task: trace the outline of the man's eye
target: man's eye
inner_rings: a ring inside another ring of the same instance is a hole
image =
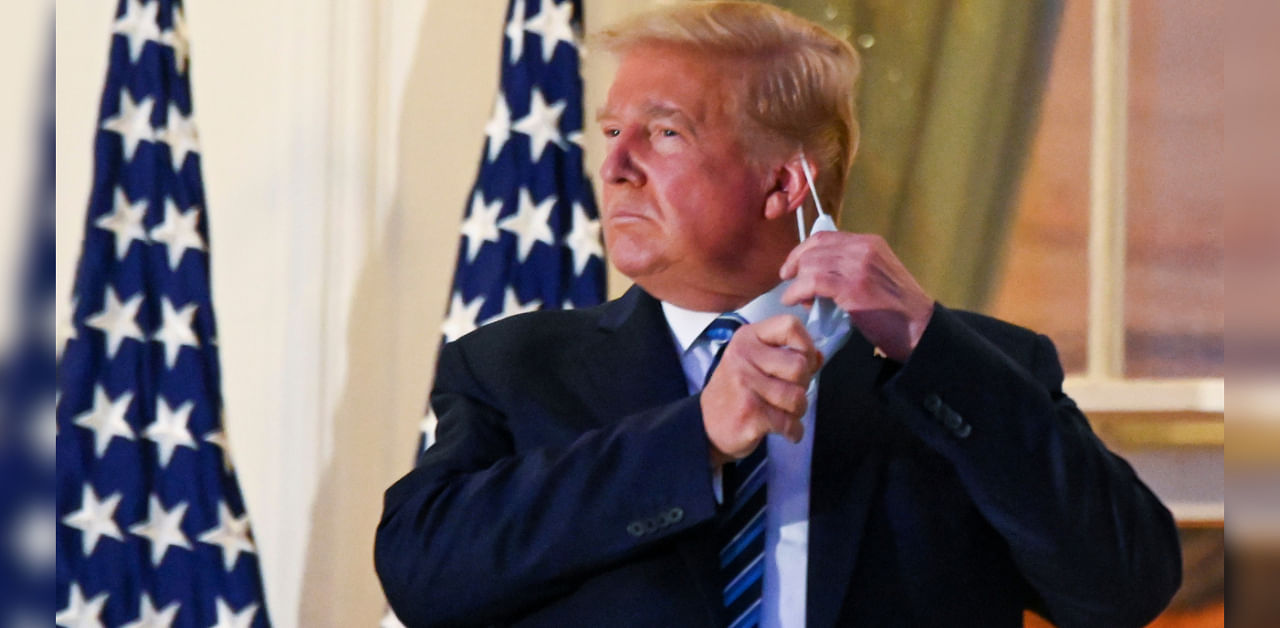
[[[607,137],[616,137],[620,135],[620,130],[614,128],[604,129],[604,135]]]
[[[675,137],[680,136],[678,132],[672,129],[661,129],[659,134],[663,137]]]

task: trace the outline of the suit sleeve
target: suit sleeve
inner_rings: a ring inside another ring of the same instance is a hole
[[[565,446],[516,450],[508,423],[520,419],[499,408],[492,387],[480,383],[457,342],[443,347],[431,401],[439,420],[436,443],[426,451],[417,468],[388,489],[375,542],[375,566],[391,607],[407,626],[488,624],[521,613],[572,590],[583,577],[645,551],[714,516],[707,443],[697,396],[616,420],[604,427],[583,432]],[[706,482],[689,482],[689,478],[706,477]]]
[[[980,512],[1007,542],[1020,571],[1039,596],[1050,619],[1062,626],[1144,626],[1165,607],[1181,582],[1181,563],[1177,532],[1170,513],[1121,458],[1110,452],[1095,436],[1077,405],[1062,392],[1063,372],[1050,339],[1023,331],[1018,361],[963,322],[957,314],[936,305],[933,319],[913,354],[884,387],[890,406],[918,436],[950,461]]]

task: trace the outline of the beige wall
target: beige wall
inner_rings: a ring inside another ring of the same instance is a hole
[[[0,42],[0,52],[8,59],[27,60],[31,62],[6,63],[0,66],[0,85],[10,86],[13,95],[0,99],[0,238],[0,313],[0,356],[6,355],[6,347],[10,346],[17,309],[8,301],[17,289],[18,269],[27,247],[25,239],[31,215],[29,202],[33,184],[35,147],[39,139],[35,123],[39,118],[38,112],[48,104],[43,102],[48,68],[49,38],[52,33],[52,11],[50,2],[22,2],[6,8],[6,21],[14,26]]]
[[[371,546],[383,489],[409,468],[431,374],[466,195],[474,177],[495,87],[506,2],[447,0],[222,0],[188,3],[195,104],[211,228],[212,267],[229,437],[257,539],[272,619],[280,626],[367,626],[376,624],[384,608],[372,569]],[[91,173],[91,144],[104,74],[113,1],[61,0],[57,17],[57,295],[68,295],[83,227]],[[586,16],[596,27],[647,3],[587,0]],[[589,112],[594,112],[607,80],[607,63],[588,68]],[[588,160],[593,170],[599,164],[599,134],[587,129]],[[619,294],[626,284],[614,275],[610,292]]]

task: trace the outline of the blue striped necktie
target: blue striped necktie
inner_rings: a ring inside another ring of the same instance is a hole
[[[729,628],[751,628],[759,625],[762,598],[765,520],[767,455],[766,444],[763,440],[754,452],[740,461],[723,467],[724,508],[719,517],[718,535],[720,540],[719,565],[723,600]],[[718,365],[730,337],[745,320],[735,314],[725,314],[714,320],[704,333],[710,342],[714,356],[703,386]]]
[[[730,339],[740,326],[746,323],[745,319],[736,313],[730,312],[719,316],[710,323],[702,332],[702,336],[707,338],[709,348],[713,356],[712,360],[704,378],[703,387],[705,387],[719,363]]]

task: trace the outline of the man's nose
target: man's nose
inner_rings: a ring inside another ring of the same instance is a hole
[[[626,184],[638,186],[644,184],[645,176],[642,169],[635,161],[634,148],[634,135],[623,132],[614,142],[601,166],[600,174],[603,181],[607,184]]]

